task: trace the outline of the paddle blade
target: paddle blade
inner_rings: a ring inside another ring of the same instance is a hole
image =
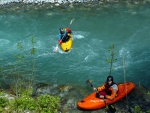
[[[93,87],[92,81],[88,80],[85,82],[88,84],[92,87]]]
[[[73,18],[70,22],[69,26],[72,24],[75,19]]]

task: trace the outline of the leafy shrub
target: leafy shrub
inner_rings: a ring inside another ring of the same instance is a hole
[[[30,110],[34,110],[31,108],[35,107],[35,101],[34,103],[35,100],[34,99],[30,97],[31,91],[31,89],[26,90],[22,89],[20,90],[22,90],[21,94],[18,94],[19,97],[17,98],[15,98],[15,100],[10,101],[10,107],[13,109],[18,110],[16,109]]]
[[[147,113],[150,113],[150,110],[148,110]]]
[[[142,113],[140,106],[136,105],[135,107],[134,105],[134,113]]]
[[[0,100],[0,113],[3,113],[4,109],[4,107],[8,105],[8,101],[5,97],[1,97]]]
[[[36,110],[36,105],[37,107],[36,102],[36,101],[32,98],[26,95],[24,95],[20,97],[15,99],[16,100],[12,100],[10,103],[11,108],[15,109],[15,110],[19,109],[26,110]]]
[[[149,92],[148,90],[147,95],[150,96],[150,91]]]
[[[59,108],[60,103],[60,99],[59,97],[55,97],[50,95],[43,95],[36,98],[34,98],[30,97],[30,96],[31,92],[29,91],[30,93],[29,93],[25,91],[24,93],[20,94],[20,97],[15,99],[16,100],[12,100],[10,103],[10,107],[12,111],[14,110],[16,111],[20,110],[24,111],[26,110],[38,112],[43,113],[56,113]]]
[[[8,103],[8,101],[5,97],[1,97],[0,100],[0,106],[1,108],[5,107]]]
[[[35,65],[35,60],[33,56],[34,55],[36,54],[35,42],[34,37],[31,37],[32,48],[31,49],[30,53],[28,54],[28,52],[24,51],[23,47],[21,42],[18,42],[17,47],[20,51],[15,57],[17,61],[17,65],[15,66],[14,64],[15,70],[13,70],[14,75],[15,75],[13,79],[14,82],[10,85],[14,86],[13,85],[15,86],[15,93],[17,98],[13,99],[15,100],[10,100],[9,103],[7,103],[7,100],[3,98],[0,98],[0,111],[1,113],[4,109],[2,108],[4,107],[8,104],[7,109],[9,109],[5,111],[10,113],[15,112],[20,113],[28,111],[32,111],[36,113],[56,113],[59,108],[60,103],[60,99],[59,97],[49,96],[51,95],[46,95],[40,96],[36,98],[32,98],[31,95],[33,91],[33,89],[27,89],[29,90],[23,89],[23,87],[22,86],[24,82],[24,76],[22,76],[23,72],[22,74],[24,68],[24,64],[30,64],[30,60],[29,62],[27,62],[25,56],[30,55],[32,61],[31,63],[32,69],[29,65],[29,72],[31,69],[31,75],[32,75],[29,79],[29,84],[27,85],[32,86],[33,84],[35,69],[34,70]],[[0,71],[2,71],[2,68],[0,68]],[[19,94],[20,93],[22,94]]]
[[[44,95],[39,97],[38,96],[37,100],[40,110],[42,113],[52,113],[56,112],[59,107],[60,103],[60,98],[58,97],[56,97],[48,95]]]

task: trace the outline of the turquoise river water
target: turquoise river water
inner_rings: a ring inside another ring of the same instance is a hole
[[[35,46],[36,50],[36,55],[26,55],[25,57],[27,61],[31,63],[31,57],[35,58],[35,80],[37,81],[49,83],[65,84],[85,86],[85,82],[88,78],[93,81],[95,85],[102,84],[105,80],[109,72],[109,65],[106,61],[106,58],[110,58],[110,54],[108,52],[108,48],[113,44],[115,44],[115,57],[117,60],[113,65],[113,70],[112,74],[114,77],[116,82],[124,82],[123,65],[123,57],[125,56],[126,81],[132,81],[137,84],[139,83],[147,87],[149,86],[150,78],[150,19],[150,10],[149,6],[143,6],[139,7],[132,8],[118,7],[92,8],[80,9],[68,10],[59,8],[51,10],[22,10],[14,11],[0,12],[0,65],[4,72],[7,78],[12,74],[12,70],[17,67],[17,62],[14,56],[18,54],[25,54],[19,51],[17,47],[17,43],[21,42],[23,46],[23,50],[30,52],[32,45],[30,40],[33,35],[36,42]],[[73,32],[73,45],[72,50],[66,53],[59,50],[59,52],[53,52],[53,50],[57,45],[57,36],[59,32],[59,27],[69,27],[69,23],[72,18],[75,18],[75,20],[70,27]],[[26,77],[31,76],[31,72],[30,74],[28,70],[32,68],[30,64],[23,64],[23,69],[21,73]],[[3,80],[2,72],[1,74],[1,80]]]

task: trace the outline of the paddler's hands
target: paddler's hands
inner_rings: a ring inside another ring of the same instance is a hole
[[[93,90],[97,91],[97,88],[94,87]]]
[[[62,40],[58,40],[58,43],[61,44],[62,44]]]
[[[106,96],[100,95],[100,98],[104,99],[105,97]]]

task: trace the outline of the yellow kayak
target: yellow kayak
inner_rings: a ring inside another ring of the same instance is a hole
[[[68,39],[63,41],[62,40],[62,44],[60,46],[63,51],[68,52],[72,47],[72,41],[73,43],[72,39],[72,35],[70,34]]]

